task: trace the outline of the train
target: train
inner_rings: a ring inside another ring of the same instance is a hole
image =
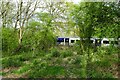
[[[99,46],[108,46],[112,45],[116,47],[120,47],[120,38],[117,39],[113,38],[90,38],[90,42],[92,45]],[[57,37],[57,45],[61,45],[66,46],[64,45],[70,46],[74,46],[78,41],[83,40],[85,41],[87,38],[73,37]]]

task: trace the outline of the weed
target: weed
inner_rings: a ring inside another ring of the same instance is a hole
[[[55,77],[59,76],[64,75],[65,71],[64,73],[64,68],[59,66],[44,66],[38,69],[35,68],[34,71],[30,71],[29,76],[30,77],[36,78],[37,77]]]
[[[51,51],[52,55],[52,57],[59,57],[60,56],[60,52],[55,48],[54,47]]]
[[[73,55],[73,53],[71,51],[67,50],[68,51],[64,51],[61,53],[61,57],[65,58]]]
[[[17,59],[13,58],[7,58],[3,60],[2,61],[2,66],[3,68],[8,67],[18,67],[22,65],[23,64],[20,60],[16,58]]]

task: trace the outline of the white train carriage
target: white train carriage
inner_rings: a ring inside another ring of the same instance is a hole
[[[119,41],[117,39],[113,38],[103,38],[101,42],[102,46],[110,46],[111,45],[117,47],[119,46]]]
[[[76,42],[80,40],[80,38],[69,38],[69,45],[74,45]]]
[[[101,46],[110,46],[110,42],[108,38],[103,38],[101,42]]]
[[[69,38],[67,37],[58,37],[57,40],[57,45],[69,45]]]
[[[105,46],[103,47],[108,46],[112,45],[117,47],[120,46],[120,37],[118,40],[113,38],[101,38],[103,39],[99,38],[90,38],[90,42],[94,47],[94,45],[97,46],[103,46],[101,47]],[[57,40],[57,44],[60,45],[68,45],[72,46],[77,42],[81,40],[81,38],[77,37],[58,37]],[[88,38],[85,38],[82,40],[86,40]]]

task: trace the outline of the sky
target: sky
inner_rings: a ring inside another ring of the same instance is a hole
[[[68,0],[66,1],[75,2],[73,3],[77,4],[82,0]]]
[[[69,2],[74,2],[75,4],[78,4],[81,0],[64,0]],[[19,0],[10,0],[14,2],[19,1]],[[24,2],[29,0],[23,0]],[[59,1],[59,0],[55,0],[55,1]],[[7,0],[5,0],[6,2]],[[8,1],[9,1],[9,0]],[[54,0],[53,0],[54,1]]]

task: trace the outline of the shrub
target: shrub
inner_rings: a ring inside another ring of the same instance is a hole
[[[21,67],[17,70],[12,71],[13,73],[20,74],[27,72],[30,68],[30,66],[28,65],[24,65],[26,66]]]
[[[61,57],[65,58],[73,55],[71,51],[67,50],[68,51],[64,51],[61,53]]]
[[[2,51],[7,52],[12,52],[18,45],[18,37],[17,32],[18,31],[14,32],[14,29],[10,28],[2,28]]]
[[[49,77],[53,77],[60,76],[65,74],[65,71],[63,67],[57,66],[44,66],[40,68],[40,66],[36,67],[38,68],[35,67],[33,71],[32,69],[28,75],[30,77],[34,78],[38,77],[36,78],[41,77],[45,77],[43,78]]]
[[[78,65],[82,62],[82,58],[79,56],[77,56],[74,60],[73,64],[77,64]]]
[[[56,49],[58,48],[53,48],[51,51],[52,57],[59,57],[60,56],[60,52]]]
[[[115,79],[112,79],[113,78],[113,74],[108,72],[100,71],[94,70],[90,70],[92,71],[89,71],[87,75],[89,76],[87,77],[94,78],[110,78],[113,80]]]
[[[13,58],[9,57],[11,58],[6,58],[2,60],[2,66],[3,68],[8,67],[18,67],[22,65],[23,64],[20,60],[16,58]]]

